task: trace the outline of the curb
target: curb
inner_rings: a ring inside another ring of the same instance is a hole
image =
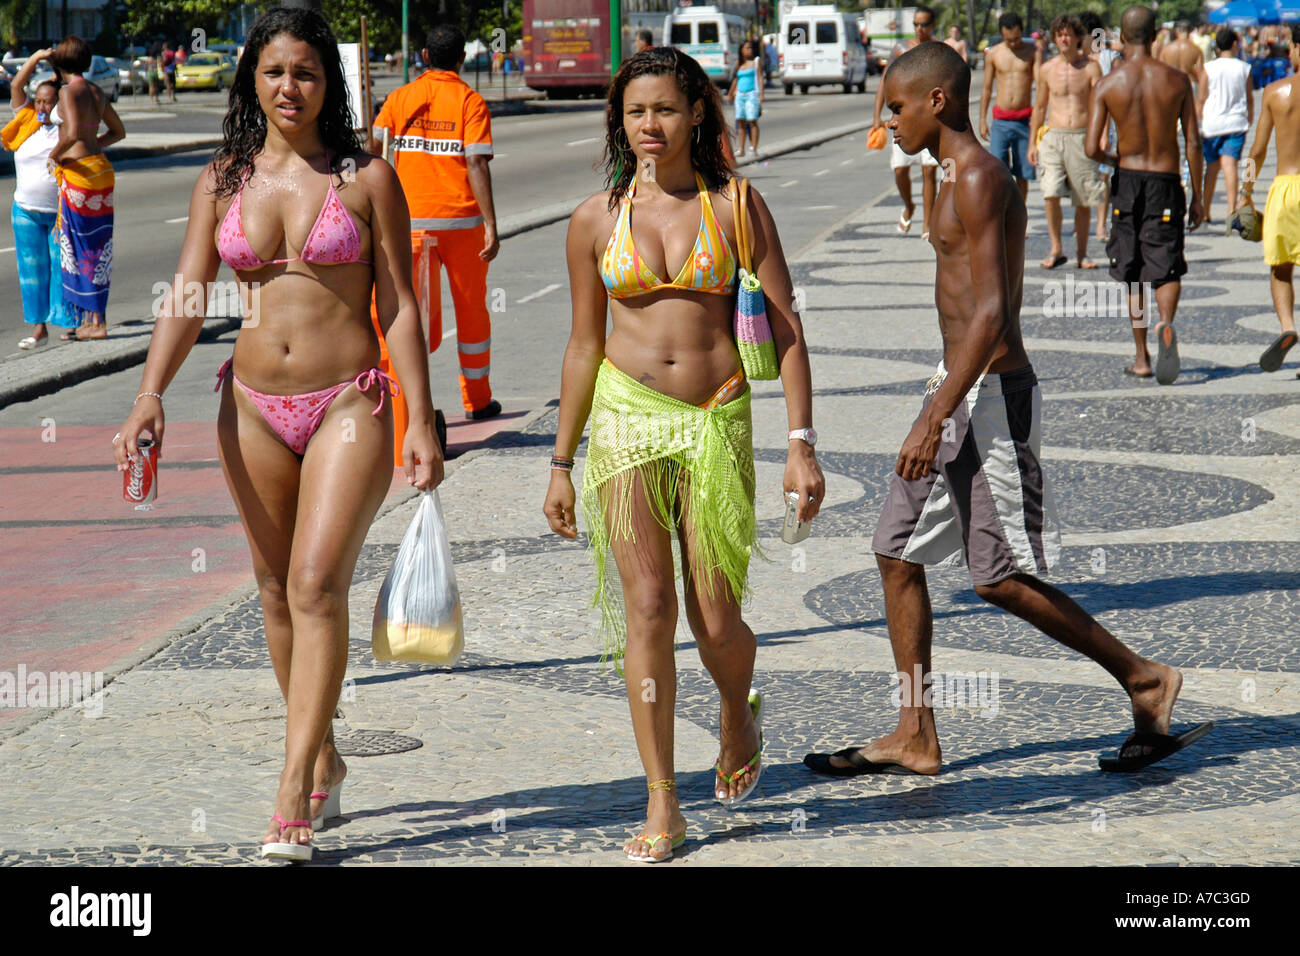
[[[28,401],[92,378],[122,370],[143,363],[147,355],[149,339],[122,344],[106,356],[101,353],[87,362],[42,371],[26,381],[12,384],[0,380],[0,408],[22,401]],[[568,219],[575,207],[587,197],[581,196],[549,204],[522,214],[502,218],[498,223],[498,235],[501,240]],[[869,129],[871,122],[865,120],[778,142],[767,149],[758,157],[747,156],[735,165],[740,168],[774,157],[811,148],[826,142]],[[206,322],[199,338],[205,341],[239,326],[239,319],[213,319]],[[168,147],[166,151],[173,152],[207,147],[205,146]],[[519,103],[517,112],[530,112],[525,101]],[[503,106],[515,108],[514,102]],[[91,343],[78,343],[80,348]]]

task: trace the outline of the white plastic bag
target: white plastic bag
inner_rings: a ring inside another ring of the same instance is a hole
[[[372,632],[372,651],[379,661],[398,660],[448,665],[456,663],[463,650],[464,638],[462,612],[442,510],[436,489],[422,495],[416,514],[401,543],[393,567],[384,582],[376,604]]]

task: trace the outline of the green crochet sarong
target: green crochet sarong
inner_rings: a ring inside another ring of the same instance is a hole
[[[645,500],[657,522],[674,534],[684,510],[697,547],[692,576],[711,598],[719,575],[733,599],[742,601],[749,596],[747,573],[751,552],[757,552],[754,503],[755,485],[749,390],[724,405],[708,410],[676,400],[640,384],[605,360],[598,371],[592,403],[588,449],[582,488],[582,505],[597,575],[594,604],[600,608],[605,660],[621,661],[626,639],[626,616],[618,570],[610,560],[611,540],[635,540],[632,524],[633,471],[639,472]]]

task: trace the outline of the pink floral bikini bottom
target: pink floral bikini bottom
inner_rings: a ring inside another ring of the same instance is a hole
[[[397,381],[376,367],[364,371],[356,377],[322,390],[294,395],[275,395],[262,393],[248,387],[233,374],[233,358],[226,360],[217,373],[218,381],[214,391],[218,391],[228,374],[249,397],[272,429],[289,448],[300,456],[304,454],[309,440],[318,428],[333,400],[347,387],[354,384],[360,391],[368,391],[372,385],[378,384],[379,403],[372,414],[377,416],[382,410],[386,393],[396,396],[400,391]]]

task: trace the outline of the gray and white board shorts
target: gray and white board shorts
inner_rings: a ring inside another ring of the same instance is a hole
[[[1039,459],[1041,394],[1031,365],[1017,371],[982,376],[955,410],[931,472],[921,479],[906,481],[895,473],[871,544],[875,553],[913,563],[934,566],[968,566],[973,585],[992,584],[1018,573],[1034,575],[1045,573],[1059,561],[1060,537],[1054,502],[1046,489]],[[941,361],[936,374],[928,383],[922,415],[947,373]]]

